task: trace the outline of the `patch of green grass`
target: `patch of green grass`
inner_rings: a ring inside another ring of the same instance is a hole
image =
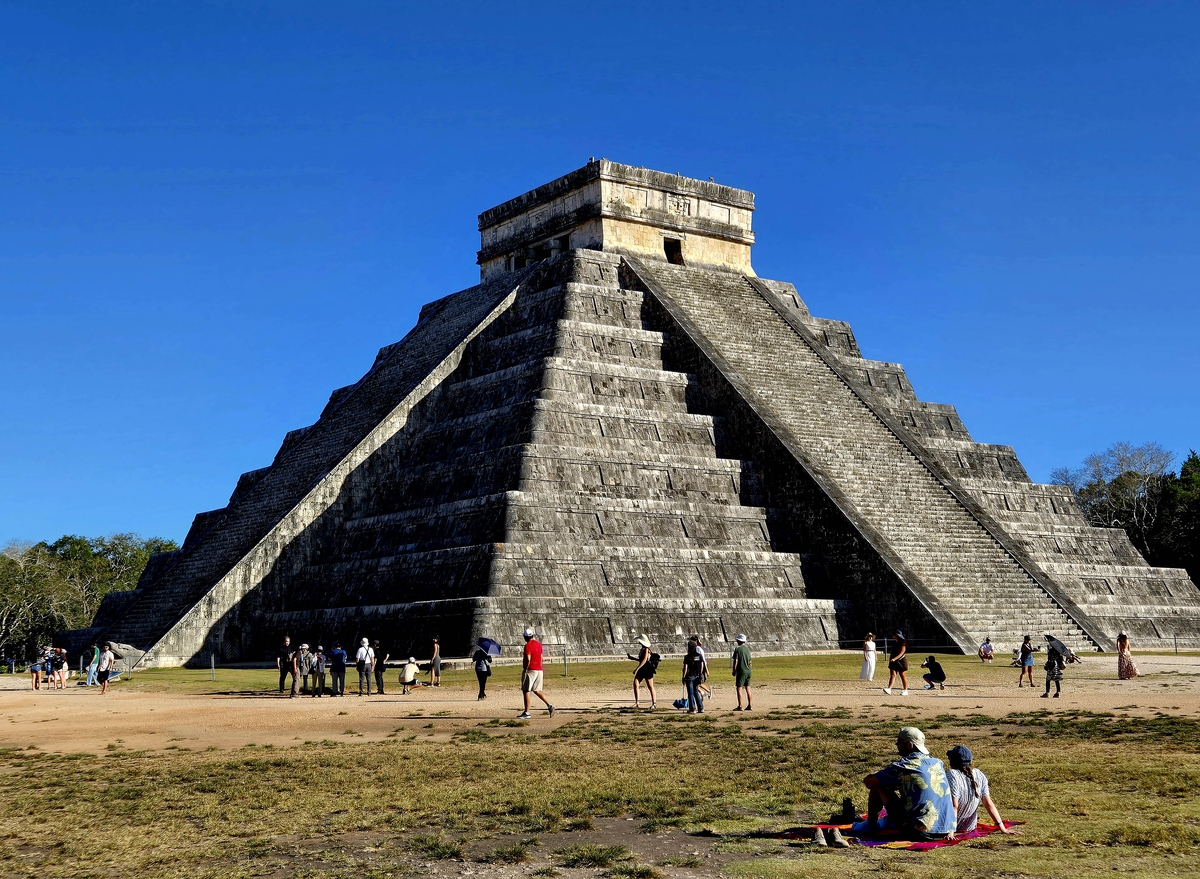
[[[703,865],[703,859],[697,856],[677,856],[663,859],[658,862],[659,866],[671,867],[690,868],[699,867]]]
[[[587,867],[608,868],[618,862],[632,859],[634,853],[625,845],[578,845],[557,850],[555,854],[562,866],[569,867]]]
[[[586,816],[568,818],[562,822],[562,830],[569,832],[587,832],[594,831],[596,828],[591,818]]]
[[[621,864],[613,867],[604,874],[615,879],[662,879],[665,874],[654,866],[645,864]]]
[[[418,834],[408,840],[406,846],[410,851],[416,852],[432,860],[462,859],[463,855],[461,842],[446,840],[437,835],[427,834]]]
[[[528,862],[531,858],[529,849],[540,844],[536,838],[529,838],[507,846],[501,846],[474,858],[477,862],[493,864],[518,864]]]

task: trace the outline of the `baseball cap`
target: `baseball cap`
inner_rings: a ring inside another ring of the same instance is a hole
[[[735,639],[738,643],[739,642],[743,643],[747,641],[747,635],[738,633]]]
[[[534,637],[535,633],[532,628],[526,628],[523,633],[523,637],[530,638]]]
[[[957,745],[946,752],[953,768],[961,767],[973,762],[973,757],[972,752],[965,746],[961,745]]]
[[[919,728],[913,727],[905,727],[900,730],[898,736],[898,741],[906,741],[910,743],[919,751],[924,754],[928,755],[929,753],[925,744],[925,737],[923,733]]]

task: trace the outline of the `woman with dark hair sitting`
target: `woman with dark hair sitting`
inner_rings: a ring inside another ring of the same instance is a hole
[[[999,830],[1008,835],[1016,832],[1006,825],[990,795],[988,779],[980,770],[973,767],[973,754],[964,745],[957,745],[946,752],[951,766],[948,775],[950,791],[956,813],[956,827],[950,838],[958,834],[970,833],[977,828],[979,807],[983,805]]]

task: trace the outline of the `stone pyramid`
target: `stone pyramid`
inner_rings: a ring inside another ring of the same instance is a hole
[[[1023,633],[1052,632],[1078,649],[1110,649],[1122,628],[1141,645],[1200,645],[1200,593],[1182,570],[1149,568],[1122,531],[1087,526],[1066,488],[1033,484],[1010,447],[974,443],[953,407],[919,401],[899,364],[864,360],[848,324],[812,317],[793,285],[756,278],[751,266],[753,194],[729,187],[600,160],[480,215],[481,284],[429,304],[405,339],[382,350],[358,383],[335,391],[315,424],[288,433],[272,465],[242,475],[226,507],[198,515],[180,551],[154,557],[135,591],[107,596],[91,629],[71,633],[74,641],[104,635],[151,665],[265,659],[284,633],[315,643],[382,637],[392,653],[427,655],[429,638],[440,635],[446,655],[464,655],[480,635],[519,645],[521,628],[535,626],[555,655],[623,654],[642,632],[668,653],[695,631],[716,647],[745,631],[761,652],[852,646],[867,629],[883,635],[901,626],[919,645],[971,651],[986,635],[1003,648],[1017,645]]]

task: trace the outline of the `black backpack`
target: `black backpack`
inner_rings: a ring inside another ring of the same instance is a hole
[[[655,652],[651,652],[646,662],[646,666],[649,670],[651,676],[655,675],[661,659],[661,655]]]

